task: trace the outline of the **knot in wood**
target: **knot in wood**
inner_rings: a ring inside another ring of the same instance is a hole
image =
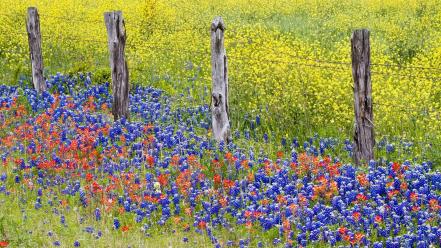
[[[220,93],[212,93],[213,101],[213,103],[214,107],[218,107],[222,105],[222,94]]]

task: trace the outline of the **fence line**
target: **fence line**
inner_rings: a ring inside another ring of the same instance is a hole
[[[24,51],[19,51],[9,50],[1,49],[0,47],[0,54],[3,53],[20,54],[18,55],[26,54],[26,52]]]
[[[274,49],[272,51],[276,58],[265,58],[245,56],[239,52],[226,55],[230,63],[235,66],[237,61],[246,63],[252,61],[258,63],[282,64],[292,67],[308,67],[322,71],[337,72],[347,72],[348,77],[354,77],[354,82],[359,75],[353,72],[358,68],[354,65],[354,57],[349,61],[323,58],[289,53],[296,50],[293,46],[288,53],[281,53]],[[441,81],[441,68],[434,67],[414,66],[409,66],[390,63],[372,63],[368,60],[367,72],[366,75],[380,75],[386,77],[394,77],[398,79],[406,78],[411,80],[414,79],[429,80],[433,82]],[[162,51],[175,51],[188,53],[193,56],[205,56],[209,55],[209,46],[197,50],[187,49],[187,50],[176,48],[177,43],[166,44],[157,42],[138,46],[130,45],[130,37],[125,47],[128,52],[122,56],[134,60],[139,56],[139,49],[153,52]],[[95,37],[90,37],[70,36],[67,34],[42,34],[41,36],[50,41],[58,40],[78,42],[85,42],[104,47],[109,45],[107,40],[100,40]],[[372,108],[378,109],[383,107],[388,108],[392,108],[391,112],[403,112],[408,113],[412,112],[413,115],[440,115],[440,110],[427,106],[423,108],[403,108],[397,104],[373,104]],[[208,36],[210,28],[208,24],[204,23],[198,27],[191,27],[195,23],[190,23],[190,27],[183,23],[185,25],[174,25],[180,27],[173,29],[152,27],[152,31],[176,32],[183,31],[206,31]],[[228,53],[229,49],[239,51],[243,48],[252,47],[257,49],[262,44],[249,38],[242,40],[236,40],[230,41],[226,47]],[[48,17],[66,21],[101,24],[104,28],[104,21],[92,20],[80,18],[63,17],[43,14],[41,17]],[[5,52],[21,55],[27,53],[24,51],[6,50],[0,48],[0,54]],[[28,33],[16,29],[8,33],[27,37]],[[151,71],[142,66],[138,66],[129,69],[136,71]],[[129,26],[137,27],[143,23],[139,21],[129,21]],[[240,74],[241,70],[229,70],[229,74],[233,71],[233,77]],[[240,31],[242,29],[227,29],[228,32],[232,33]],[[14,17],[11,15],[0,13],[0,16]],[[210,80],[208,76],[198,77],[205,80]],[[346,85],[349,87],[355,92],[353,85]],[[185,76],[187,80],[191,80],[192,76]],[[108,50],[106,49],[103,54],[108,54]],[[286,59],[278,59],[283,55]],[[371,66],[378,70],[371,70],[370,66]],[[177,44],[185,44],[188,42],[181,42]],[[207,65],[203,70],[209,69]],[[193,78],[197,78],[196,74]],[[257,26],[264,28],[264,26]],[[351,66],[353,71],[350,70]]]
[[[395,67],[399,69],[400,70],[404,69],[408,69],[413,70],[413,69],[422,70],[431,70],[440,71],[441,73],[441,68],[431,67],[412,66],[406,66],[395,64],[383,64],[374,63],[370,64],[373,66],[384,67],[390,68],[391,67]]]
[[[284,61],[268,59],[262,59],[257,61],[276,63],[290,65],[307,66],[305,67],[319,68],[333,70],[347,71],[348,70],[341,67],[333,66],[320,65],[312,64],[299,63],[291,61]],[[252,61],[254,61],[253,59]]]
[[[350,66],[346,62],[330,61],[316,59],[304,57],[294,56],[288,56],[294,58],[301,60],[310,61],[317,63],[318,64],[305,64],[288,61],[281,60],[260,58],[261,59],[241,58],[229,55],[229,59],[234,59],[261,62],[269,62],[273,63],[282,64],[304,66],[315,68],[319,68],[333,70],[346,71],[347,69],[337,66],[330,66],[316,65],[319,64],[332,64],[345,65]],[[397,72],[388,73],[377,71],[370,71],[374,75],[380,75],[390,77],[395,77],[413,79],[421,79],[433,81],[441,81],[441,77],[433,77],[419,76],[411,74],[406,75],[400,74]],[[101,41],[89,39],[84,39],[77,37],[53,36],[42,34],[42,37],[49,38],[56,38],[64,40],[72,40],[84,42],[92,43],[105,46],[105,41]],[[148,48],[156,50],[165,51],[176,51],[176,49],[169,47],[163,47],[147,45],[142,48]],[[16,54],[23,54],[27,52],[23,51],[19,51],[0,49],[0,52],[4,53],[5,52]],[[133,57],[139,53],[128,53],[128,56]],[[189,50],[185,51],[194,53],[196,51]],[[200,52],[199,55],[201,55],[204,53]]]
[[[411,75],[406,75],[395,73],[387,73],[375,71],[370,71],[375,75],[380,75],[392,77],[393,76],[404,78],[405,78],[424,79],[434,81],[441,81],[441,77],[430,77],[420,76],[416,76],[409,74]]]
[[[441,73],[441,68],[435,67],[411,66],[405,66],[397,64],[381,63],[371,63],[371,66],[375,67],[379,67],[392,68],[390,67],[398,68],[398,70],[429,70],[440,71]],[[40,14],[41,17],[48,17],[68,21],[73,21],[90,23],[90,22],[98,24],[104,24],[104,22],[93,19],[76,18],[68,17],[63,17],[54,15],[46,14]],[[350,65],[350,62],[340,61],[334,61],[318,59],[308,58],[306,59],[312,60],[316,60],[317,62],[341,64],[345,64]],[[158,30],[169,31],[184,30],[188,31],[188,27],[183,27],[182,29],[178,29],[162,28],[154,27],[153,31]],[[192,30],[205,30],[208,34],[209,28],[206,23],[201,23],[200,28],[191,27]],[[0,16],[12,17],[16,17],[17,15],[8,14],[4,13],[0,13]],[[143,22],[135,22],[128,21],[125,25],[135,23],[134,27]],[[99,43],[104,41],[102,41],[89,39],[85,39],[86,41],[95,42]],[[236,30],[226,29],[231,32]],[[130,18],[126,18],[126,20],[130,20]],[[25,31],[22,33],[26,35]],[[247,43],[246,41],[241,43]],[[23,19],[25,16],[23,14]],[[80,40],[79,38],[75,40]],[[51,35],[47,35],[48,37]]]
[[[42,13],[41,15],[40,13],[40,17],[47,17],[56,19],[66,21],[72,21],[86,23],[93,23],[97,24],[104,25],[104,21],[103,20],[101,21],[94,19],[76,18],[73,17],[59,16],[47,14]]]
[[[441,74],[441,68],[431,67],[409,66],[405,66],[393,64],[382,64],[372,63],[371,65],[376,67],[391,68],[391,67],[398,68],[396,73],[386,73],[378,71],[372,71],[373,74],[377,74],[395,76],[420,79],[425,79],[437,81],[441,80],[441,77],[427,77],[410,75],[406,75],[396,74],[400,71],[405,70],[411,70],[414,72],[423,72],[428,73],[427,70],[440,71]],[[349,66],[352,64],[350,62],[342,61],[329,60],[289,54],[284,54],[291,58],[300,60],[311,61],[315,63],[328,64],[332,64],[345,66]],[[65,40],[74,40],[80,42],[96,43],[105,46],[107,41],[103,40],[99,40],[80,37],[69,36],[61,35],[56,35],[42,34],[42,37],[49,39],[55,38]],[[291,63],[281,60],[272,60],[259,58],[255,61],[262,61],[276,63]],[[167,47],[152,46],[150,42],[150,44],[141,47],[145,48],[158,49],[163,49]],[[255,60],[250,58],[244,57],[240,58],[236,57],[230,55],[229,58],[235,58],[241,60],[250,60],[254,61]],[[25,32],[14,31],[11,32],[18,35],[27,35],[27,33]],[[250,44],[245,41],[244,42],[240,42],[240,44]],[[331,68],[339,68],[337,67],[328,67]],[[231,48],[231,46],[227,46],[227,48]],[[171,47],[170,51],[174,50]],[[232,44],[238,44],[237,42]],[[128,46],[130,43],[128,41]]]
[[[14,15],[5,13],[0,13],[0,16],[15,18],[16,17],[20,17],[24,18],[27,16],[23,14],[18,14]]]
[[[90,23],[98,24],[100,25],[104,25],[104,21],[100,21],[95,19],[90,19],[78,18],[66,17],[44,14],[40,14],[41,19],[42,18],[47,18],[45,17],[53,18],[59,20],[75,22]],[[170,28],[154,27],[153,31],[175,31],[173,32],[180,31],[188,31],[189,27],[185,27],[177,28]],[[145,23],[138,21],[130,21],[131,18],[124,18],[129,21],[125,23],[127,26],[132,27],[139,27],[141,23],[142,24],[146,24]],[[209,28],[206,24],[201,22],[200,24],[204,24],[199,27],[191,27],[191,30],[206,31],[207,33],[209,32]],[[17,17],[17,15],[6,14],[4,13],[0,13],[0,16],[10,17],[13,18]],[[184,21],[182,24],[186,24]],[[25,17],[23,14],[23,18]],[[41,20],[44,21],[44,19]]]
[[[105,40],[101,41],[93,39],[82,38],[78,37],[70,36],[68,37],[60,35],[54,35],[42,34],[42,37],[52,39],[50,38],[54,38],[54,37],[61,40],[74,40],[80,42],[85,42],[98,44],[104,46],[106,46],[106,42]]]

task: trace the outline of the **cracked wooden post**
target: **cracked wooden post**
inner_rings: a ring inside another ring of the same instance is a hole
[[[125,52],[126,34],[124,21],[121,11],[116,11],[112,12],[104,12],[104,18],[108,36],[108,45],[110,57],[110,63],[112,79],[113,96],[112,111],[115,121],[123,117],[129,120],[129,76],[127,63],[125,59]]]
[[[367,163],[374,158],[374,147],[375,143],[374,134],[374,126],[372,100],[372,90],[370,66],[370,52],[369,31],[365,29],[353,31],[351,39],[352,65],[352,72],[354,83],[354,102],[355,122],[354,145],[353,155],[355,164],[359,165],[363,163]]]
[[[231,140],[230,133],[230,128],[228,112],[228,69],[226,51],[224,45],[224,39],[225,25],[221,17],[216,17],[211,24],[211,54],[212,76],[212,97],[211,101],[212,121],[212,128],[213,134],[216,140],[229,142]]]
[[[32,81],[35,89],[39,94],[47,89],[45,80],[43,76],[43,66],[41,42],[41,37],[39,16],[37,8],[33,7],[29,7],[27,11],[26,27],[28,36],[28,40],[30,52],[30,56],[32,71]]]

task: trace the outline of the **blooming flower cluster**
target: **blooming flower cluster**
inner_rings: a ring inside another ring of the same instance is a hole
[[[212,0],[189,1],[185,0],[138,0],[124,1],[90,0],[86,1],[58,0],[56,5],[46,1],[39,1],[38,10],[40,15],[45,72],[93,70],[101,78],[109,78],[109,58],[106,33],[102,13],[111,10],[122,10],[128,37],[125,52],[131,79],[161,88],[173,95],[188,91],[193,91],[193,100],[197,102],[207,101],[209,95],[202,92],[210,84],[211,64],[209,46],[209,28],[215,16],[221,15],[225,21],[225,46],[228,58],[229,97],[235,115],[242,116],[248,113],[260,114],[263,124],[270,125],[273,132],[283,135],[295,135],[301,130],[313,127],[315,131],[324,128],[335,133],[348,131],[352,128],[354,115],[350,50],[350,32],[363,26],[370,30],[375,129],[380,133],[393,136],[404,134],[422,142],[427,132],[439,144],[441,140],[440,98],[441,92],[439,85],[441,52],[439,48],[441,8],[438,0],[410,1],[406,0],[382,1],[324,0],[320,1],[300,0],[295,1],[243,0],[225,1],[222,5]],[[1,61],[0,82],[13,82],[19,75],[30,75],[28,41],[24,25],[27,7],[36,5],[36,0],[0,0],[0,9],[4,10],[0,18],[0,34]],[[251,115],[249,120],[235,123],[244,128],[252,128],[261,122]]]
[[[263,151],[257,154],[249,147],[240,147],[233,142],[217,144],[205,135],[209,130],[209,106],[182,108],[173,105],[173,100],[157,89],[146,87],[135,87],[130,94],[131,119],[113,122],[110,114],[111,98],[108,84],[93,85],[87,75],[71,78],[59,74],[48,79],[49,91],[38,96],[34,90],[18,87],[0,87],[0,123],[2,127],[0,143],[1,162],[0,193],[10,197],[18,194],[27,201],[34,202],[35,212],[47,206],[67,207],[76,206],[90,210],[91,218],[96,222],[102,222],[105,216],[113,216],[107,227],[115,232],[131,232],[134,226],[142,227],[143,231],[173,223],[186,232],[191,230],[208,236],[214,247],[249,246],[253,243],[260,247],[270,244],[258,239],[256,234],[272,233],[270,242],[275,245],[294,246],[312,246],[320,244],[384,247],[427,247],[441,244],[441,173],[433,170],[430,161],[419,164],[406,161],[402,163],[372,161],[365,167],[358,168],[326,155],[326,151],[335,147],[336,139],[320,139],[318,147],[314,146],[312,140],[306,141],[301,148],[297,140],[293,140],[290,151],[280,151],[270,157]],[[224,240],[218,230],[245,230],[248,235],[238,240]],[[91,225],[83,230],[99,239],[103,234]],[[65,216],[54,210],[52,214],[58,215],[60,227],[70,225]],[[64,245],[62,240],[54,240],[53,246]],[[347,141],[344,147],[350,154],[352,147]],[[75,240],[74,247],[80,246],[80,242]],[[181,242],[189,242],[186,236]]]

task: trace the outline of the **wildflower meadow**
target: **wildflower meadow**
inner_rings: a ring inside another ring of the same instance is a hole
[[[309,1],[227,0],[223,1],[143,0],[124,1],[30,0],[1,0],[0,8],[0,247],[376,247],[441,247],[441,5],[434,0],[418,1]],[[354,86],[351,56],[351,33],[358,28],[369,28],[372,90],[373,119],[369,125],[375,130],[374,159],[355,165],[354,120]],[[129,74],[128,117],[114,118],[115,84],[109,59],[109,45],[103,13],[121,9],[127,34],[125,57]],[[215,98],[212,89],[213,72],[210,47],[210,26],[215,16],[222,16],[228,72],[227,98]],[[41,45],[45,91],[35,90],[26,21],[27,7],[37,6],[41,25]],[[228,139],[218,140],[212,122],[220,102],[228,100]]]

